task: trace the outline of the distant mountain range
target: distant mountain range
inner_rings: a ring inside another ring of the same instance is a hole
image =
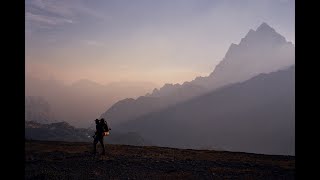
[[[159,89],[154,89],[152,93],[138,98],[137,99],[129,98],[124,99],[114,104],[99,116],[109,120],[112,125],[116,125],[127,122],[149,113],[158,111],[178,103],[183,102],[222,87],[233,83],[242,82],[251,78],[261,73],[267,73],[277,71],[293,65],[295,61],[295,47],[291,42],[287,42],[285,38],[278,33],[271,27],[265,23],[262,23],[255,31],[251,29],[244,38],[242,38],[239,44],[231,44],[231,45],[224,58],[215,68],[213,72],[207,77],[197,77],[192,81],[181,84],[166,84]]]
[[[86,80],[82,80],[67,87],[55,81],[48,82],[30,81],[27,91],[47,97],[52,108],[45,108],[49,105],[39,108],[40,114],[50,114],[45,112],[60,112],[57,116],[76,126],[82,125],[88,127],[96,117],[97,113],[105,111],[99,118],[105,118],[116,133],[108,138],[111,143],[130,143],[134,145],[149,144],[169,147],[202,149],[204,148],[219,149],[267,154],[294,155],[295,153],[295,47],[266,23],[262,23],[256,30],[250,30],[239,44],[232,44],[224,57],[208,77],[198,77],[191,81],[180,84],[166,84],[159,89],[155,88],[151,93],[135,98],[122,98],[134,96],[123,96],[128,89],[134,91],[134,84],[125,86],[114,84],[108,87]],[[55,123],[47,125],[40,125],[34,122],[26,122],[26,137],[42,140],[87,141],[93,140],[87,136],[93,133],[93,129],[78,129],[71,126],[67,123]],[[40,115],[41,119],[51,119],[44,115]],[[27,119],[36,120],[40,118],[32,118]],[[139,86],[136,91],[141,92]],[[44,87],[39,89],[34,87]]]
[[[158,85],[148,82],[116,82],[104,85],[85,79],[80,80],[70,85],[66,85],[60,81],[54,80],[43,80],[29,76],[26,77],[25,95],[31,97],[37,96],[43,98],[50,106],[50,111],[58,121],[65,121],[77,127],[87,127],[91,124],[93,120],[99,117],[99,114],[119,100],[128,97],[138,97],[152,90],[152,89]],[[31,112],[41,110],[37,106],[26,106],[26,111]],[[35,120],[34,118],[29,120]]]
[[[48,124],[43,124],[31,121],[25,121],[25,138],[31,140],[35,140],[58,141],[81,142],[94,142],[92,137],[95,131],[95,130],[87,128],[76,128],[65,122],[60,122]],[[151,143],[145,140],[137,133],[121,133],[112,131],[109,136],[104,138],[105,143],[110,144],[116,144],[133,145],[138,146],[151,145]]]

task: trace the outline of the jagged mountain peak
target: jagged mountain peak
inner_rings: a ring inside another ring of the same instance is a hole
[[[272,27],[267,24],[268,23],[263,22],[257,29],[257,31],[275,31]]]

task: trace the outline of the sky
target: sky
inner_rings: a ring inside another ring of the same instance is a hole
[[[289,41],[295,44],[295,2],[290,0],[160,0],[44,0],[25,0],[25,47],[26,75],[43,79],[55,79],[69,84],[81,79],[88,79],[103,84],[120,81],[129,82],[152,82],[161,86],[165,83],[181,83],[192,80],[198,76],[207,76],[213,71],[215,66],[222,60],[231,43],[238,44],[250,29],[256,29],[262,22],[266,22]]]

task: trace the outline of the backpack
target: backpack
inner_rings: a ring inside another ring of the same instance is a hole
[[[103,124],[103,136],[108,136],[109,134],[109,128],[106,121],[104,119]]]

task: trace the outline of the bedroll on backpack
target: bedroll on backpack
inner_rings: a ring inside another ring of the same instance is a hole
[[[103,131],[103,136],[108,136],[110,134],[109,131],[105,131],[104,133]]]

